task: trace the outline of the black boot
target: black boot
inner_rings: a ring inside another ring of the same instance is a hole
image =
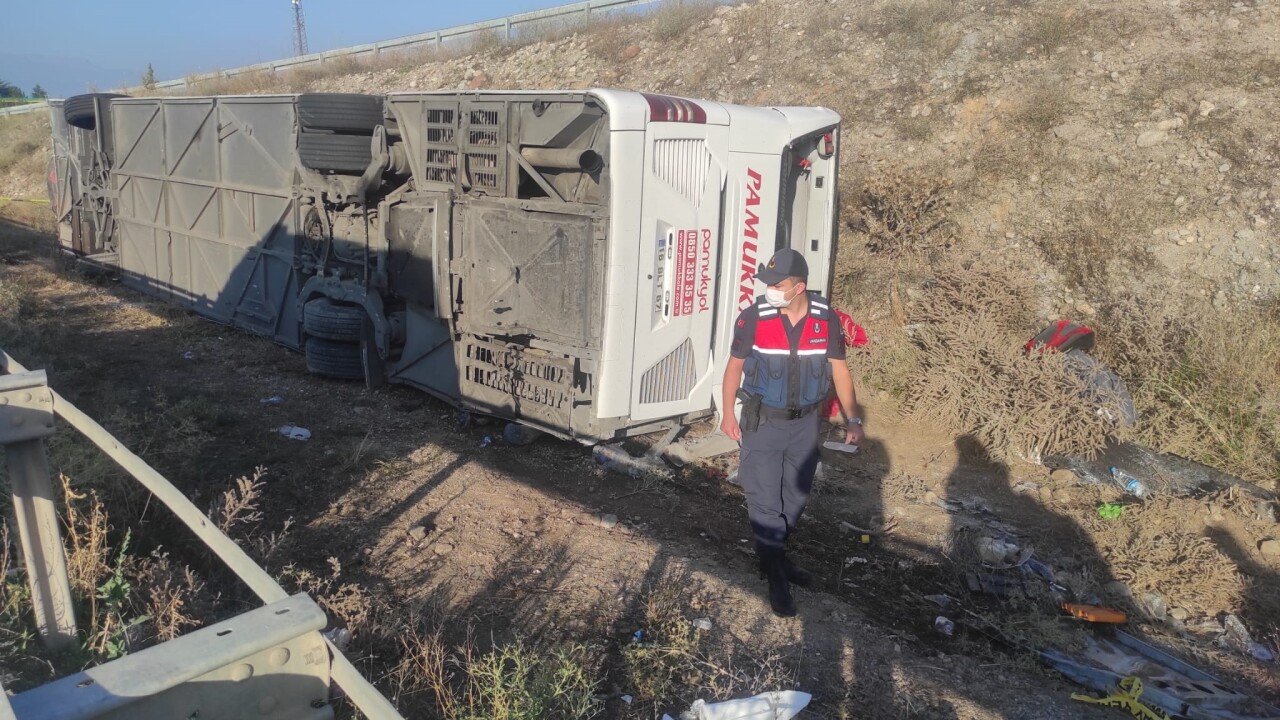
[[[781,560],[785,574],[790,583],[802,588],[810,588],[813,583],[814,577],[812,573],[792,563],[787,557],[784,551],[781,556]]]
[[[791,594],[783,557],[781,551],[770,551],[761,554],[760,563],[762,572],[768,579],[768,591],[771,608],[775,614],[781,617],[794,617],[797,612],[794,599]]]

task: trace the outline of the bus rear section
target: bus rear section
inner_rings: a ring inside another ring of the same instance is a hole
[[[635,421],[664,417],[689,417],[719,413],[720,388],[737,315],[764,290],[753,278],[758,266],[777,250],[788,246],[804,253],[810,268],[809,288],[829,294],[835,258],[838,114],[822,108],[758,108],[649,96],[652,111],[646,126],[638,243],[635,343],[630,354],[630,417]]]

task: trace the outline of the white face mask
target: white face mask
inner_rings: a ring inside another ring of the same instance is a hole
[[[771,306],[777,308],[782,308],[787,306],[795,296],[794,295],[790,298],[786,298],[786,291],[773,287],[766,287],[765,292],[765,298],[767,303]]]

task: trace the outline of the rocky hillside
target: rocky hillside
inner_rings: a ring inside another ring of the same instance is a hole
[[[1046,321],[1064,316],[1088,321],[1100,331],[1099,353],[1126,377],[1143,417],[1137,437],[1264,483],[1274,482],[1280,323],[1277,319],[1280,273],[1275,218],[1280,206],[1280,137],[1271,126],[1280,104],[1280,8],[1267,0],[1234,3],[1205,0],[1030,2],[1003,0],[758,0],[730,6],[666,4],[641,21],[603,21],[586,27],[546,28],[541,38],[511,45],[479,41],[466,52],[382,60],[375,68],[346,65],[321,73],[249,77],[196,89],[201,93],[322,90],[376,93],[418,89],[623,87],[741,103],[826,105],[843,115],[841,282],[832,294],[872,330],[874,351],[860,359],[867,383],[909,413],[931,399],[920,395],[921,373],[935,373],[948,347],[1014,348]],[[994,373],[965,411],[934,417],[957,432],[990,425],[989,440],[1054,450],[1054,439],[1013,437],[1004,384],[1026,381],[1026,373]],[[923,340],[901,332],[959,311],[979,337]],[[40,194],[39,175],[8,172],[6,188],[28,179],[32,196]],[[950,301],[930,292],[942,276],[955,285]],[[1073,437],[1101,438],[1097,427]]]

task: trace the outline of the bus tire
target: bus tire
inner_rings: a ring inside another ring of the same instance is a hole
[[[379,96],[344,93],[307,93],[298,96],[296,103],[299,127],[304,131],[322,131],[340,133],[354,133],[372,135],[375,127],[383,123],[383,101]]]
[[[127,97],[126,95],[107,93],[90,93],[69,97],[64,102],[64,116],[69,125],[90,131],[96,129],[97,116],[95,110],[95,100],[100,98],[106,100],[114,98]]]
[[[303,132],[298,134],[298,146],[299,160],[304,167],[320,172],[354,174],[363,173],[372,160],[372,137],[368,135],[347,135]]]
[[[362,327],[367,313],[361,306],[338,304],[327,298],[321,297],[307,302],[304,306],[303,319],[303,329],[306,334],[313,337],[342,342],[360,342],[362,334]]]
[[[307,370],[311,373],[319,376],[345,380],[364,380],[364,372],[361,349],[359,343],[339,342],[313,337],[307,339],[304,348]]]

